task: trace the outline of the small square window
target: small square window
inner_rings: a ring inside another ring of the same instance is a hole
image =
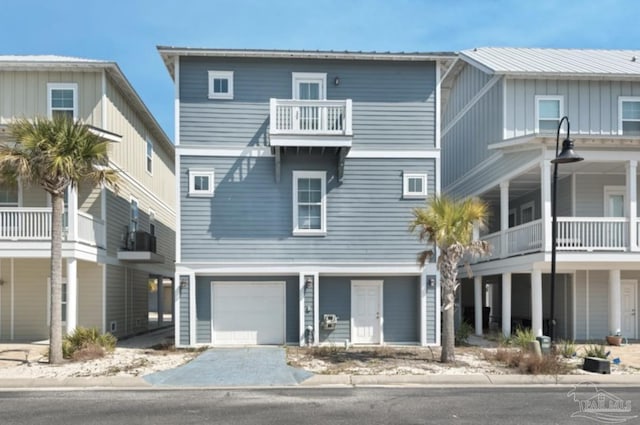
[[[209,79],[209,91],[208,95],[210,99],[233,99],[233,71],[208,71]]]
[[[560,121],[564,113],[563,108],[563,96],[535,96],[536,108],[536,133],[556,133]]]
[[[189,170],[189,196],[196,197],[212,197],[214,192],[214,171],[207,171]]]
[[[74,120],[77,118],[77,83],[47,83],[48,100],[47,109],[49,118],[54,118],[60,116],[65,116]]]
[[[416,198],[425,198],[427,195],[427,175],[420,173],[404,173],[403,178],[403,198],[407,199]]]
[[[636,136],[640,135],[640,97],[619,97],[619,129],[618,134],[625,135]]]

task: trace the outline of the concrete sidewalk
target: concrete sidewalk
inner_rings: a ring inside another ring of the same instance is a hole
[[[640,374],[618,375],[561,375],[557,377],[546,375],[502,375],[469,374],[465,375],[315,375],[299,384],[283,385],[244,385],[238,386],[184,385],[173,386],[164,384],[159,386],[149,383],[142,377],[108,377],[49,379],[0,379],[0,391],[17,390],[78,389],[123,389],[127,390],[174,389],[264,388],[329,387],[410,386],[449,387],[481,387],[504,386],[524,387],[529,386],[570,386],[582,383],[593,383],[602,386],[617,386],[640,387]]]

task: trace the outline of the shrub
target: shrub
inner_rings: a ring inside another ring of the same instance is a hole
[[[564,374],[569,371],[569,366],[555,355],[551,354],[546,354],[542,356],[530,355],[525,355],[521,356],[520,362],[518,367],[521,373],[536,375],[542,374],[547,375],[553,375]]]
[[[600,344],[591,344],[585,346],[585,357],[594,357],[604,359],[608,358],[607,357],[607,355],[606,350],[604,346]]]
[[[565,358],[569,358],[573,357],[576,353],[576,349],[574,341],[569,340],[559,340],[555,346],[555,352]]]
[[[77,327],[73,333],[65,336],[63,340],[63,357],[84,360],[88,359],[87,357],[95,358],[102,357],[107,352],[113,352],[116,346],[117,338],[109,333],[102,334],[97,328],[91,328]],[[78,353],[76,357],[74,353]]]
[[[458,345],[466,344],[469,336],[474,332],[474,328],[466,321],[462,321],[457,330],[455,336],[455,344]]]
[[[527,349],[529,345],[529,342],[536,340],[535,336],[533,332],[530,328],[517,328],[513,337],[512,342],[514,346],[519,347],[523,349]]]

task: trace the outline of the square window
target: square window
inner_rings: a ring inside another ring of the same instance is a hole
[[[419,173],[403,173],[403,198],[407,199],[424,198],[427,196],[427,174]]]
[[[619,97],[619,134],[624,135],[636,136],[640,135],[640,97]]]
[[[49,118],[54,118],[60,116],[65,116],[71,119],[77,119],[77,84],[73,83],[47,83],[48,100],[47,109]]]
[[[209,90],[208,97],[211,99],[233,99],[233,71],[208,71],[209,84]]]
[[[326,234],[326,172],[322,171],[293,171],[293,234],[299,236],[317,236]]]
[[[535,96],[536,108],[536,133],[550,133],[552,134],[556,132],[560,121],[563,115],[563,96]]]
[[[212,197],[214,193],[214,171],[189,170],[189,196],[194,197]]]

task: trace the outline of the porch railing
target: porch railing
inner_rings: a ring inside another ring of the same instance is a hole
[[[51,228],[51,217],[52,213],[51,208],[0,208],[0,240],[20,241],[41,240],[50,240],[52,235]],[[82,212],[78,212],[77,218],[78,222],[78,234],[76,239],[81,242],[101,247],[105,247],[104,234],[104,221]],[[68,218],[63,217],[63,240],[70,240],[68,225],[69,221]]]
[[[509,255],[515,255],[538,251],[542,248],[543,234],[542,220],[536,220],[510,228],[506,231],[507,237],[507,249]]]
[[[624,218],[604,217],[558,217],[557,250],[577,250],[582,251],[605,250],[625,250],[629,248],[629,241],[628,237],[629,229],[628,219]]]
[[[300,100],[278,99],[271,98],[270,103],[270,134],[297,134],[320,135],[350,135],[352,131],[351,119],[352,113],[351,100]]]

